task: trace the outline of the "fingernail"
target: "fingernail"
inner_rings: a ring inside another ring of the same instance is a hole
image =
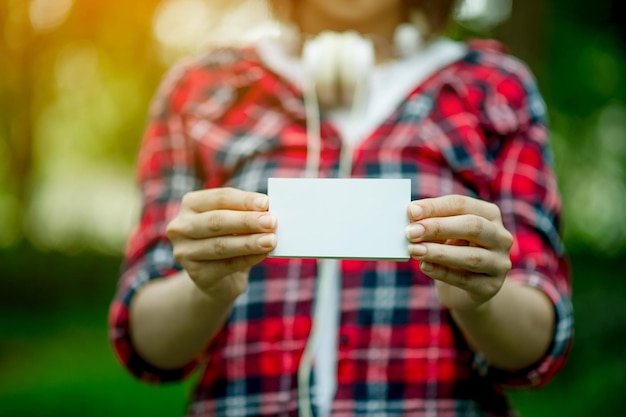
[[[265,235],[259,238],[257,242],[259,246],[259,247],[267,249],[276,247],[276,236],[273,234],[268,234],[270,235]]]
[[[256,198],[253,202],[254,209],[261,210],[267,209],[269,201],[267,196],[261,196]]]
[[[424,235],[425,229],[421,224],[412,224],[408,226],[407,225],[406,232],[407,238],[411,240],[420,238]]]
[[[420,266],[422,271],[426,272],[430,272],[434,270],[434,266],[430,263],[426,262],[421,262]]]
[[[276,225],[276,220],[275,216],[267,214],[262,216],[258,219],[259,223],[260,226],[265,229],[274,229]]]
[[[421,256],[426,255],[427,251],[426,246],[425,246],[421,244],[412,244],[414,245],[409,245],[409,251],[411,255],[416,256]]]
[[[421,207],[419,205],[413,204],[410,207],[410,211],[413,218],[415,219],[419,219],[423,215],[423,211]]]

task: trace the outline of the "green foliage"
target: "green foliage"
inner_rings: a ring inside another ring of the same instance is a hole
[[[115,358],[107,340],[106,327],[106,304],[99,302],[88,307],[79,308],[69,303],[60,309],[42,309],[20,314],[14,310],[4,311],[0,323],[2,329],[2,347],[0,351],[0,416],[136,416],[140,415],[163,416],[183,415],[188,388],[185,384],[158,387],[143,385],[124,372]],[[48,294],[49,298],[63,295],[56,291]]]
[[[605,416],[614,416],[621,415],[624,403],[623,388],[626,383],[626,356],[624,352],[623,343],[626,338],[626,305],[623,298],[626,293],[626,282],[623,278],[623,266],[626,259],[626,253],[610,258],[595,254],[587,248],[579,247],[571,256],[574,286],[575,335],[574,342],[568,361],[560,373],[548,386],[541,390],[512,392],[513,403],[520,408],[522,417],[529,416],[535,417],[561,415],[583,417],[592,415]]]
[[[108,255],[86,252],[70,254],[49,250],[40,250],[26,243],[22,243],[13,247],[0,251],[0,262],[5,268],[2,279],[3,289],[0,293],[0,305],[2,309],[19,312],[53,311],[68,306],[90,309],[95,303],[101,305],[109,300],[114,292],[121,260],[119,256]]]
[[[128,416],[145,415],[162,416],[183,415],[189,383],[157,387],[142,384],[125,372],[115,358],[107,336],[107,318],[108,306],[114,294],[121,258],[87,251],[71,254],[39,250],[24,243],[0,252],[0,263],[6,267],[2,282],[3,290],[0,295],[0,415],[13,416]]]
[[[133,416],[140,415],[163,416],[182,415],[194,379],[175,385],[152,386],[133,379],[117,362],[107,339],[106,320],[108,305],[114,291],[120,258],[88,252],[69,255],[41,251],[26,245],[0,251],[0,262],[9,273],[4,280],[0,312],[0,415],[25,416]],[[608,258],[595,254],[587,248],[580,247],[570,255],[574,277],[574,297],[576,328],[575,340],[568,362],[560,374],[545,389],[511,392],[512,402],[521,412],[522,417],[553,417],[556,413],[576,417],[620,415],[623,404],[622,390],[626,382],[626,357],[623,353],[623,342],[626,338],[626,304],[622,301],[626,290],[626,282],[620,274],[626,259],[626,253]]]

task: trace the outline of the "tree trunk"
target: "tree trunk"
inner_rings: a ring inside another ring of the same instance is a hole
[[[0,28],[3,33],[11,32],[15,45],[8,44],[6,37],[0,38],[0,56],[7,65],[0,65],[0,141],[4,142],[4,147],[8,153],[4,158],[8,165],[2,169],[8,175],[2,187],[18,201],[18,211],[14,213],[18,236],[23,237],[24,215],[30,199],[31,191],[31,180],[33,169],[33,122],[34,75],[33,60],[39,38],[35,35],[27,17],[28,3],[24,2],[21,6],[27,9],[19,12],[18,21],[10,21],[12,17],[10,7],[18,7],[13,3],[3,4],[0,14]]]
[[[543,83],[547,74],[545,58],[549,52],[547,42],[549,38],[550,6],[550,1],[540,0],[513,0],[513,10],[511,18],[495,30],[495,36],[503,41],[511,50],[512,54],[526,62]]]

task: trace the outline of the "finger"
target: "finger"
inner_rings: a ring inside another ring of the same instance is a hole
[[[433,279],[437,280],[461,289],[478,296],[485,296],[496,293],[501,286],[502,282],[494,278],[482,274],[478,274],[466,271],[448,268],[443,266],[426,262],[422,262],[420,268],[425,274]]]
[[[260,193],[243,191],[233,188],[216,188],[190,192],[185,195],[182,200],[182,206],[190,209],[196,212],[202,212],[221,209],[228,210],[251,211],[267,211],[269,204],[268,196]]]
[[[216,237],[184,242],[174,247],[174,256],[180,263],[191,261],[199,262],[203,261],[220,260],[242,256],[266,254],[275,249],[276,245],[276,235],[269,233],[265,234],[260,234]]]
[[[188,263],[185,267],[189,275],[194,277],[194,281],[203,288],[210,286],[215,280],[240,271],[244,271],[262,261],[266,256],[264,253],[257,255],[248,255],[221,260],[192,262]]]
[[[481,274],[492,275],[502,275],[510,270],[510,261],[507,256],[479,247],[449,245],[426,242],[427,243],[413,244],[409,245],[409,252],[412,257],[419,260],[440,265],[445,267],[463,270]]]
[[[467,241],[468,240],[456,239],[447,239],[444,243],[449,245],[464,246],[470,246],[474,244]]]
[[[448,195],[440,197],[423,199],[414,201],[409,204],[409,216],[412,221],[433,217],[445,217],[466,214],[472,214],[480,216],[492,221],[499,221],[501,217],[499,208],[494,204],[489,202],[466,196],[458,195]]]
[[[450,240],[468,241],[477,245],[490,248],[499,247],[502,240],[506,241],[505,236],[506,230],[497,224],[489,221],[483,217],[475,215],[457,215],[459,216],[429,218],[410,224],[406,229],[406,235],[410,242],[438,242]]]
[[[276,228],[277,222],[276,217],[266,212],[254,212],[227,210],[212,210],[204,212],[189,214],[175,218],[168,226],[167,233],[170,238],[177,235],[193,239],[199,239],[236,234],[250,234],[266,232],[273,232]]]

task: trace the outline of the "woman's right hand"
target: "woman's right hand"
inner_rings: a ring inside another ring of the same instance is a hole
[[[217,188],[191,192],[184,195],[178,215],[167,225],[167,235],[173,246],[174,256],[197,286],[206,294],[217,301],[231,302],[244,292],[247,287],[249,269],[264,259],[276,246],[276,218],[268,212],[268,197],[263,194],[243,191],[232,188]]]

